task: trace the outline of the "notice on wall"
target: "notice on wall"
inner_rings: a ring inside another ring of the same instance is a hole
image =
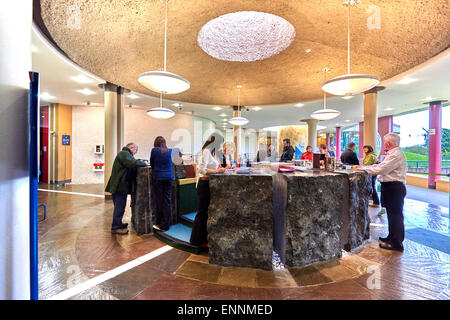
[[[62,135],[62,145],[66,146],[70,146],[70,135]]]

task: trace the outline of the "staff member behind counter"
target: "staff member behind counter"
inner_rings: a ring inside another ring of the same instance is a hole
[[[294,156],[295,152],[293,148],[290,143],[290,139],[286,138],[284,139],[283,140],[283,151],[280,160],[281,162],[288,161],[292,161],[292,160]]]
[[[193,225],[190,241],[191,244],[204,247],[207,247],[207,229],[208,209],[210,201],[210,196],[209,179],[208,174],[212,174],[225,172],[225,168],[221,167],[220,162],[216,155],[224,139],[220,134],[214,133],[207,139],[202,148],[198,161],[197,169],[200,175],[197,186],[197,192],[198,204],[197,213]]]
[[[233,164],[233,154],[235,150],[235,147],[233,142],[230,142],[228,141],[223,144],[222,151],[223,151],[222,160],[221,166],[225,168],[232,168]]]

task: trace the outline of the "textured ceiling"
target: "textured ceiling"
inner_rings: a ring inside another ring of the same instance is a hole
[[[167,70],[187,78],[191,84],[191,89],[180,94],[171,95],[171,99],[208,104],[231,105],[238,103],[236,85],[242,85],[241,105],[285,104],[321,98],[322,68],[327,66],[334,76],[345,74],[347,66],[346,31],[347,12],[341,0],[285,0],[281,1],[265,0],[236,1],[232,0],[171,0],[169,4]],[[164,4],[159,0],[74,0],[69,3],[65,0],[41,0],[41,13],[44,23],[55,42],[76,63],[102,78],[135,91],[158,96],[140,85],[137,80],[139,74],[146,71],[162,69],[163,61]],[[352,10],[351,72],[374,75],[383,80],[414,67],[447,48],[449,44],[450,10],[447,0],[423,1],[399,0],[373,0],[365,1]],[[279,54],[264,60],[252,62],[230,62],[218,60],[205,53],[197,44],[198,31],[209,21],[223,14],[238,11],[261,11],[281,16],[294,26],[297,35],[291,45]],[[367,22],[374,13],[367,10],[374,5],[380,7],[381,29],[368,29]],[[68,6],[78,6],[80,14],[80,28],[76,29],[76,10]]]

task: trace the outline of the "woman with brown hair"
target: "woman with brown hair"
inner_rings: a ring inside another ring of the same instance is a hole
[[[158,136],[154,142],[154,147],[151,152],[150,159],[150,163],[152,170],[152,180],[153,190],[155,197],[155,223],[154,228],[162,231],[166,231],[170,228],[172,220],[171,218],[172,210],[172,195],[174,176],[172,165],[172,149],[167,149],[166,141],[162,136]]]
[[[196,216],[194,222],[190,239],[190,243],[198,246],[207,247],[207,231],[208,209],[210,201],[209,174],[221,173],[225,171],[225,168],[221,167],[220,162],[216,154],[223,142],[223,137],[219,134],[212,134],[203,145],[197,164],[198,171],[200,176],[198,181],[197,188],[198,207]]]
[[[364,159],[363,160],[363,165],[365,166],[369,166],[378,163],[378,161],[377,157],[374,152],[373,147],[369,145],[365,145],[363,148],[365,155]],[[372,176],[372,195],[373,203],[368,205],[374,207],[379,207],[380,203],[377,191],[376,186],[377,175],[373,175],[375,176]]]

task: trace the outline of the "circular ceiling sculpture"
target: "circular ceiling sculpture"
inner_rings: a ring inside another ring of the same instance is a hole
[[[206,53],[215,58],[220,60],[238,62],[248,62],[266,59],[278,54],[283,51],[291,44],[295,37],[295,29],[288,21],[278,16],[269,13],[250,11],[242,11],[223,15],[206,23],[199,32],[197,41],[199,45]]]
[[[235,85],[240,83],[245,89],[241,96],[241,104],[245,106],[295,103],[321,99],[323,78],[320,71],[325,65],[332,70],[331,78],[347,73],[347,12],[343,8],[343,0],[324,1],[298,0],[275,1],[271,0],[199,0],[193,1],[171,0],[168,8],[167,61],[170,72],[181,75],[190,81],[190,90],[170,96],[173,100],[218,105],[234,105],[236,100]],[[43,23],[56,44],[76,63],[97,76],[131,90],[158,97],[157,93],[143,87],[137,79],[145,70],[163,70],[163,42],[164,24],[161,19],[164,15],[164,7],[159,0],[88,0],[40,0],[41,15]],[[448,4],[440,0],[426,0],[420,1],[400,0],[394,1],[372,0],[363,2],[351,11],[351,72],[369,74],[384,80],[406,71],[426,61],[448,47],[450,43],[450,9]],[[288,48],[266,59],[243,63],[219,60],[209,55],[199,46],[198,37],[203,27],[218,17],[243,11],[253,11],[275,15],[289,22],[297,33]]]

